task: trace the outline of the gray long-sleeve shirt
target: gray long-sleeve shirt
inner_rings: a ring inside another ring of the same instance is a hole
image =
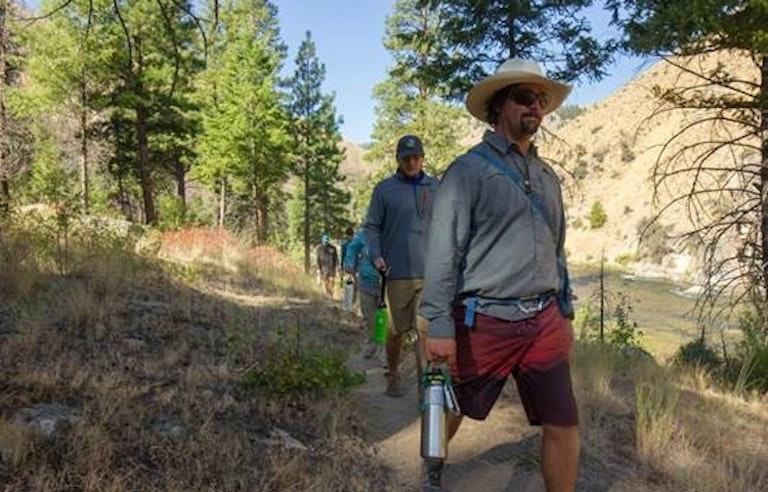
[[[392,176],[379,182],[374,189],[370,202],[365,223],[366,241],[371,259],[383,257],[389,267],[388,277],[394,279],[422,278],[424,274],[424,266],[428,232],[432,207],[438,183],[436,178],[423,174],[417,178],[409,178],[399,171]]]
[[[436,196],[429,236],[424,288],[419,313],[429,321],[429,336],[440,338],[454,337],[455,329],[451,313],[455,304],[469,297],[478,297],[477,312],[512,320],[515,307],[494,302],[525,297],[561,290],[563,286],[565,226],[564,212],[559,179],[550,166],[538,157],[533,146],[526,156],[521,155],[516,145],[507,143],[502,136],[490,131],[484,135],[482,142],[453,162],[443,176]],[[502,171],[480,154],[490,157],[498,164],[507,166],[529,183],[530,192],[540,198],[541,208],[536,207],[529,196]]]

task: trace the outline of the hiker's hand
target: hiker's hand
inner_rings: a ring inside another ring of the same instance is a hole
[[[451,367],[455,365],[456,357],[456,342],[455,338],[437,338],[427,337],[425,345],[427,360],[430,362],[435,362],[444,361]]]
[[[374,266],[381,272],[386,272],[388,268],[388,266],[386,262],[383,257],[378,257],[373,260],[373,262]]]

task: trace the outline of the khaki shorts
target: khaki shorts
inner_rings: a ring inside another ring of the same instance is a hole
[[[420,335],[426,334],[427,328],[427,320],[418,316],[418,310],[424,282],[422,278],[417,278],[413,279],[388,279],[386,285],[386,290],[387,302],[390,314],[391,326],[396,333],[401,334],[417,329]]]

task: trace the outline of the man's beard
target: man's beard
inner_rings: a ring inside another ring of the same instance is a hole
[[[532,136],[537,132],[541,122],[538,118],[527,116],[523,116],[520,121],[520,127],[521,133],[525,135]]]

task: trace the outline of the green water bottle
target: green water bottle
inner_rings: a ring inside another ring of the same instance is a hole
[[[388,318],[387,307],[384,299],[385,297],[385,277],[384,272],[380,271],[381,281],[381,289],[380,296],[377,303],[377,308],[375,314],[375,320],[373,340],[375,344],[382,345],[386,342],[387,336],[387,328]]]

